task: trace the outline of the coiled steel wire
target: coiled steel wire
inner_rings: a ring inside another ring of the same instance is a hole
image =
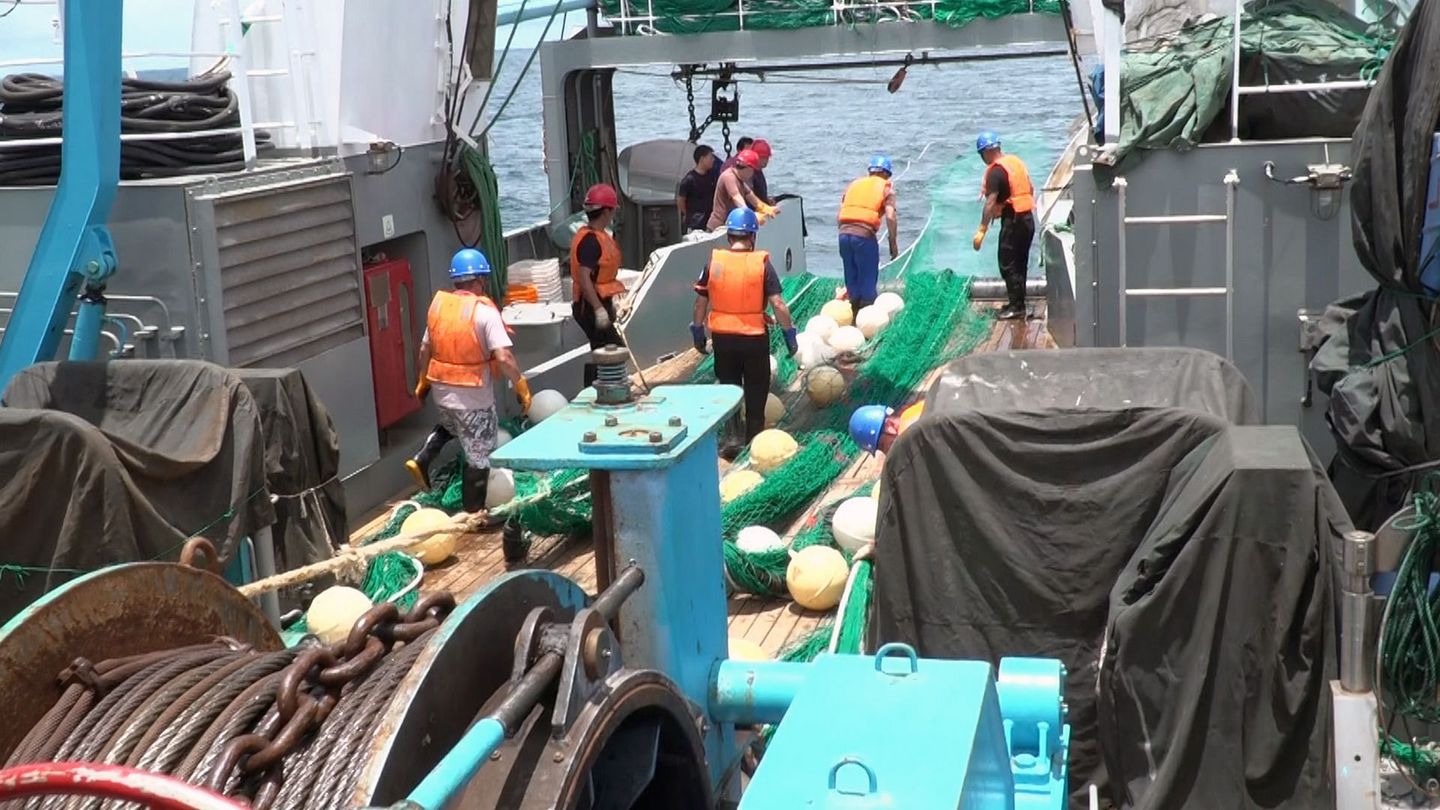
[[[455,602],[447,593],[427,596],[403,617],[393,604],[380,604],[362,616],[348,638],[328,648],[312,638],[294,648],[262,653],[231,639],[100,662],[78,659],[60,675],[62,695],[8,757],[7,765],[52,761],[81,761],[126,765],[164,774],[248,800],[256,809],[349,807],[381,716],[429,638]],[[83,797],[45,797],[7,803],[4,808],[91,810],[127,806],[122,802]]]

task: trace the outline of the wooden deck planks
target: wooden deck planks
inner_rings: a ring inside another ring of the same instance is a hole
[[[830,616],[805,610],[786,599],[742,595],[729,599],[729,635],[757,644],[767,655],[778,656],[816,630]],[[426,572],[423,588],[449,590],[462,600],[507,570],[498,531],[462,536],[454,560]],[[551,569],[573,579],[592,594],[596,584],[593,551],[587,539],[539,538],[532,547],[524,567]],[[995,321],[976,352],[1055,347],[1045,328],[1043,301],[1033,306],[1038,317],[1027,321]],[[816,508],[848,493],[862,483],[877,478],[884,458],[865,456],[857,460],[818,500]],[[685,382],[701,358],[692,350],[644,371],[645,381],[651,386]],[[351,536],[355,539],[367,537],[383,526],[389,510],[373,515]],[[805,512],[794,521],[785,535],[791,539],[804,527],[811,513]],[[927,389],[942,371],[936,368],[921,384],[920,391]],[[992,310],[998,305],[976,304]]]

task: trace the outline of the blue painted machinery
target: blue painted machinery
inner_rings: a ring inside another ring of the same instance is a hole
[[[595,493],[597,565],[622,565],[599,576],[611,586],[567,627],[565,651],[554,629],[548,646],[528,629],[516,643],[516,687],[454,747],[406,799],[409,807],[439,808],[460,791],[466,791],[466,806],[545,807],[737,806],[743,810],[796,807],[1061,808],[1066,805],[1069,734],[1062,697],[1065,673],[1058,660],[1004,659],[997,672],[986,662],[924,659],[903,643],[886,645],[873,656],[823,655],[813,663],[728,661],[716,454],[717,429],[739,405],[740,389],[727,386],[665,386],[636,401],[603,374],[601,382],[565,409],[497,451],[495,463],[521,470],[591,469]],[[651,726],[603,721],[608,716],[636,717],[622,708],[635,683],[665,698],[666,719]],[[743,795],[739,795],[746,740],[758,724],[779,724]],[[533,682],[558,678],[551,716],[536,722],[530,697],[545,691]],[[663,785],[668,803],[646,804],[655,785]],[[603,349],[595,358],[603,371],[616,365]],[[546,623],[538,612],[527,627]]]
[[[0,347],[0,392],[16,373],[35,362],[54,359],[73,305],[80,300],[69,355],[72,360],[95,360],[105,311],[104,286],[118,264],[107,224],[119,181],[120,156],[122,0],[89,0],[64,6],[64,85],[62,167],[56,191]]]

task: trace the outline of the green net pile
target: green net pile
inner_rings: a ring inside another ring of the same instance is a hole
[[[933,20],[952,27],[961,27],[979,18],[994,19],[1010,15],[1030,13],[1059,14],[1059,0],[940,0],[936,2],[890,2],[870,5],[852,4],[840,8],[828,0],[743,0],[743,5],[735,0],[601,0],[601,9],[606,16],[620,20],[627,33],[637,33],[641,27],[668,34],[695,34],[722,31],[749,30],[789,30],[810,27],[904,21]]]

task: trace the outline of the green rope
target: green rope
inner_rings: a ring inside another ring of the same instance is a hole
[[[509,256],[501,217],[498,179],[491,163],[485,155],[466,146],[461,147],[461,160],[471,182],[477,191],[481,228],[479,243],[492,268],[489,277],[490,297],[499,304],[503,306],[507,299]]]
[[[1415,515],[1411,521],[1396,521],[1396,529],[1413,530],[1413,538],[1401,562],[1386,608],[1379,649],[1382,693],[1391,712],[1426,723],[1440,722],[1440,625],[1440,601],[1430,595],[1430,576],[1436,572],[1435,557],[1440,545],[1440,498],[1433,492],[1434,475],[1426,478],[1424,489],[1413,494],[1411,500]]]

